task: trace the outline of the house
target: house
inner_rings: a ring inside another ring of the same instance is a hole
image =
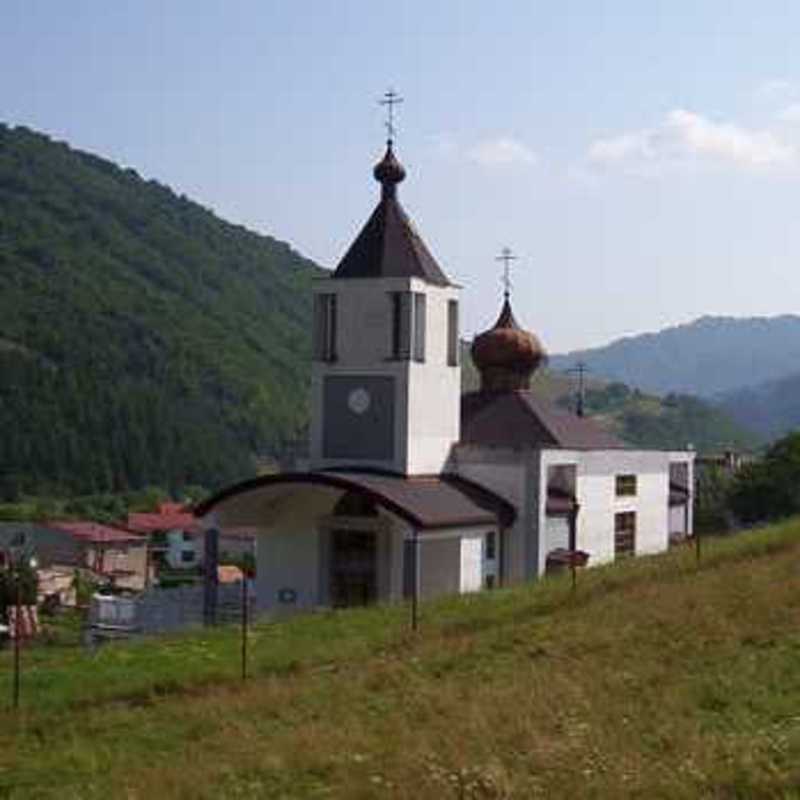
[[[152,559],[156,564],[161,563],[174,570],[186,570],[201,567],[204,561],[204,542],[201,528],[193,513],[185,504],[166,502],[160,504],[155,512],[145,513],[129,513],[125,527],[149,538]],[[254,532],[248,527],[229,528],[220,540],[219,554],[228,560],[240,561],[245,555],[254,553]]]
[[[146,539],[129,531],[90,521],[54,521],[46,523],[48,528],[68,535],[77,546],[79,557],[76,565],[91,570],[96,576],[110,581],[115,587],[139,591],[145,587],[148,581],[148,559]]]
[[[406,176],[390,141],[373,174],[382,189],[377,207],[333,273],[315,281],[311,383],[312,420],[308,471],[271,474],[228,487],[195,508],[212,555],[221,532],[245,525],[258,533],[256,581],[259,608],[266,610],[343,606],[474,591],[538,578],[545,573],[551,553],[585,551],[591,565],[668,548],[670,533],[691,534],[693,452],[631,448],[591,420],[550,406],[530,390],[530,379],[546,355],[538,337],[517,323],[507,290],[496,323],[473,340],[472,355],[481,377],[480,389],[462,397],[459,358],[459,288],[437,263],[397,199],[397,186]]]
[[[161,503],[154,513],[129,513],[126,526],[131,530],[148,537],[154,563],[161,563],[174,570],[195,569],[202,565],[203,557],[202,537],[194,515],[182,503]]]
[[[128,531],[90,521],[48,521],[37,523],[0,523],[0,569],[4,566],[6,552],[12,547],[19,547],[37,557],[41,594],[58,594],[65,598],[69,594],[75,568],[87,569],[100,578],[112,581],[118,587],[136,590],[143,588],[146,582],[147,562],[146,540]]]

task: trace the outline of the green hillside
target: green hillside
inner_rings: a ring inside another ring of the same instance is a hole
[[[318,268],[282,243],[224,222],[199,205],[140,175],[26,129],[0,126],[0,430],[0,498],[31,490],[59,492],[120,490],[154,483],[174,488],[193,483],[216,485],[253,472],[253,454],[276,454],[303,430],[307,420],[306,391],[309,352],[310,280]]]
[[[800,632],[798,625],[800,526],[792,519],[779,526],[705,543],[699,566],[690,547],[582,572],[574,595],[563,578],[422,605],[420,631],[409,631],[407,606],[393,606],[318,614],[253,628],[249,648],[250,680],[239,681],[239,633],[235,625],[182,636],[110,644],[93,653],[56,644],[24,648],[21,714],[9,712],[12,653],[0,652],[0,798],[316,798],[581,798],[797,798],[800,794]]]

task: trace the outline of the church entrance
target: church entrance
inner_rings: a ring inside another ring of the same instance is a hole
[[[343,495],[334,508],[330,533],[330,567],[329,578],[330,602],[333,607],[363,606],[376,602],[378,598],[377,562],[378,558],[378,512],[374,502],[357,492],[348,492]]]
[[[330,581],[331,603],[334,607],[344,607],[366,605],[377,601],[377,537],[375,531],[339,528],[331,531],[331,576]]]

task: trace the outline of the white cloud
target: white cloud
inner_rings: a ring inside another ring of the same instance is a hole
[[[784,79],[771,79],[764,82],[757,87],[754,92],[755,97],[766,100],[775,100],[786,99],[787,96],[796,94],[796,85],[789,81]]]
[[[500,137],[483,141],[468,150],[467,154],[468,158],[482,166],[491,168],[515,165],[535,165],[539,160],[536,154],[519,140],[509,137]]]
[[[658,174],[671,167],[685,166],[691,163],[714,163],[754,169],[763,169],[793,166],[797,160],[797,150],[766,129],[750,129],[731,123],[716,122],[696,113],[681,109],[675,109],[667,114],[657,127],[622,133],[618,136],[595,141],[589,148],[588,161],[595,165],[616,166],[634,174]]]

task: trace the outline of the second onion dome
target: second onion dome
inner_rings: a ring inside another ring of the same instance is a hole
[[[507,295],[499,317],[493,327],[475,337],[471,349],[472,358],[481,376],[481,391],[512,391],[529,389],[531,377],[535,371],[546,359],[546,353],[539,339],[532,333],[522,329],[514,317]]]

